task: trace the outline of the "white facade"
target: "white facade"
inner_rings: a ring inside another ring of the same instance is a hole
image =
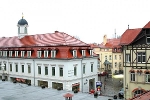
[[[7,71],[3,72],[8,74],[8,80],[10,80],[10,77],[14,77],[18,78],[29,79],[31,80],[31,85],[39,86],[38,85],[38,80],[47,81],[48,83],[48,88],[52,88],[52,82],[53,82],[63,83],[63,89],[66,90],[72,90],[72,84],[79,83],[80,85],[80,91],[85,92],[89,92],[89,81],[90,79],[94,79],[95,80],[93,89],[94,88],[95,90],[95,84],[98,79],[97,70],[98,72],[97,67],[98,61],[97,57],[92,57],[94,58],[73,59],[69,60],[48,59],[30,59],[12,58],[2,58],[0,59],[1,63],[3,61],[6,65],[6,70]],[[59,69],[60,67],[63,68],[63,76],[60,76]],[[55,67],[55,76],[52,76],[52,67]],[[38,66],[41,66],[41,74],[38,74]],[[45,67],[48,67],[48,75],[45,75]],[[31,67],[31,73],[28,73],[28,65],[32,66]],[[76,75],[74,75],[74,68],[76,65],[77,71]],[[18,72],[16,72],[15,65],[18,64]],[[22,69],[21,65],[24,65],[24,73],[22,73]],[[10,71],[10,62],[12,65],[12,71]],[[83,74],[83,65],[85,68],[85,74]],[[2,68],[0,71],[0,75],[3,73]],[[93,68],[91,71],[91,64],[93,64]]]

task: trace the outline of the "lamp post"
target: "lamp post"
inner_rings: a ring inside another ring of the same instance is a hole
[[[1,65],[3,73],[2,74],[2,81],[5,81],[5,76],[4,72],[5,68],[4,70],[5,64],[4,66],[3,60]]]

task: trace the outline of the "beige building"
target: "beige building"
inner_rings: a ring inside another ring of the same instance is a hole
[[[124,58],[123,62],[124,70],[124,88],[125,94],[124,92],[125,100],[126,100],[130,98],[137,97],[137,95],[141,95],[142,94],[148,90],[150,90],[150,22],[148,22],[143,28],[133,29],[127,29],[123,34],[120,40],[120,45],[122,45],[123,49],[123,54]],[[146,99],[141,99],[144,100],[148,100]]]
[[[117,38],[109,39],[108,40],[107,35],[104,35],[103,40],[104,41],[100,44],[93,44],[92,47],[94,48],[94,52],[99,55],[100,63],[99,62],[100,66],[99,71],[102,72],[108,71],[110,73],[121,73],[123,72],[123,68],[122,64],[123,66],[122,60],[123,62],[122,52],[121,54],[122,50],[120,45],[119,47],[120,39],[121,38]]]

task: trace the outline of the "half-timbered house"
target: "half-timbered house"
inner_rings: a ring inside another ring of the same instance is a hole
[[[131,29],[130,30],[128,25],[128,28],[123,34],[120,41],[120,45],[122,45],[123,49],[123,57],[124,75],[124,83],[125,97],[126,99],[131,98],[133,97],[141,94],[147,90],[150,90],[150,22],[148,22],[143,28]]]

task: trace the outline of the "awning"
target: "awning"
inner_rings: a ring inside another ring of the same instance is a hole
[[[124,75],[122,74],[118,74],[120,75],[112,75],[112,78],[124,78]]]

